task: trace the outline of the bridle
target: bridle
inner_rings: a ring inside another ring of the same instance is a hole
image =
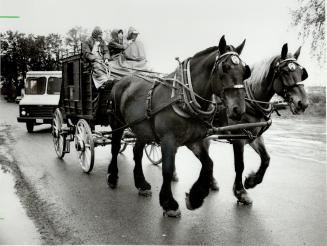
[[[274,67],[274,71],[272,79],[273,83],[276,83],[276,78],[280,77],[281,76],[281,68],[285,66],[285,63],[288,67],[288,68],[291,72],[295,71],[297,65],[300,69],[303,69],[303,67],[299,64],[295,58],[288,58],[277,62]],[[277,90],[276,89],[276,93],[286,99],[289,97],[289,93],[292,88],[302,86],[305,84],[301,81],[297,82],[292,85],[286,85],[281,78],[280,78],[279,82],[282,86],[282,88]]]
[[[218,73],[219,70],[222,70],[222,63],[228,59],[230,56],[233,63],[233,64],[237,65],[240,63],[242,63],[245,67],[245,63],[242,61],[237,52],[231,51],[225,53],[221,55],[220,56],[219,50],[216,56],[215,61],[215,62],[211,71],[210,77],[209,80],[211,84],[212,92],[213,90],[213,84],[212,86],[213,81],[212,78],[215,71]],[[227,90],[233,89],[237,89],[237,90],[245,88],[243,84],[236,84],[238,85],[225,86],[222,88],[221,93],[222,95]]]

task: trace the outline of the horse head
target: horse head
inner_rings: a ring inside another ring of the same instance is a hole
[[[297,61],[300,54],[301,48],[300,46],[297,51],[293,55],[288,52],[288,47],[287,43],[283,45],[280,57],[274,62],[272,67],[273,71],[273,77],[272,82],[274,91],[279,95],[283,97],[288,103],[293,114],[298,114],[303,113],[308,106],[308,101],[306,93],[302,82],[309,76],[305,68],[300,65]]]
[[[235,47],[231,45],[227,45],[223,35],[219,42],[218,50],[212,71],[211,81],[212,85],[213,93],[220,97],[227,109],[227,115],[230,119],[239,121],[245,112],[245,93],[243,81],[251,76],[251,71],[248,65],[247,65],[241,60],[239,56],[241,53],[245,44],[245,39],[241,44],[235,48]]]

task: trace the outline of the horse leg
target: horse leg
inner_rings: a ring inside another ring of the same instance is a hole
[[[179,180],[176,169],[175,167],[174,170],[172,180],[174,182],[178,182]]]
[[[173,174],[175,167],[175,157],[177,149],[176,142],[174,136],[170,135],[162,138],[161,140],[162,162],[162,167],[163,183],[160,191],[159,198],[160,204],[164,211],[164,216],[175,217],[180,217],[181,213],[179,209],[179,205],[178,204],[173,197],[171,189],[171,185]]]
[[[136,187],[139,191],[139,194],[145,196],[151,196],[152,192],[151,191],[151,186],[145,179],[143,171],[142,164],[143,150],[145,145],[144,143],[137,140],[134,147],[133,148],[134,159],[135,163],[134,172],[134,182]]]
[[[236,141],[233,143],[234,157],[234,164],[235,172],[236,174],[233,188],[234,196],[237,198],[238,202],[248,205],[252,204],[252,200],[251,199],[248,195],[246,190],[244,188],[242,180],[242,176],[244,169],[244,145],[245,145],[244,141]]]
[[[112,137],[111,150],[112,157],[111,162],[108,167],[107,176],[107,182],[109,186],[113,189],[116,188],[118,180],[118,175],[117,158],[121,145],[121,140],[123,133],[124,130],[120,130],[112,133]]]
[[[208,154],[208,146],[209,146],[207,141],[201,141],[196,143],[189,146],[188,147],[195,155],[201,162],[202,166],[198,180],[194,184],[191,189],[189,194],[186,195],[186,204],[188,209],[192,210],[200,207],[203,203],[204,199],[209,193],[210,186],[213,175],[213,163],[211,159]]]
[[[260,136],[250,143],[250,145],[260,156],[261,160],[261,164],[259,168],[256,173],[252,173],[245,179],[245,183],[244,184],[246,189],[253,188],[257,185],[261,183],[265,174],[267,168],[268,168],[270,161],[270,157],[267,151],[265,146],[263,137],[261,136]]]

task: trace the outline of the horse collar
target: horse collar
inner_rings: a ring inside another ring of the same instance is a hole
[[[248,85],[247,81],[244,81],[245,88],[247,97],[247,101],[250,107],[251,108],[255,111],[259,111],[264,117],[268,119],[270,118],[273,111],[273,107],[272,106],[269,102],[259,101],[255,99],[254,94],[251,87]],[[268,107],[264,107],[260,105],[263,104],[268,104]]]

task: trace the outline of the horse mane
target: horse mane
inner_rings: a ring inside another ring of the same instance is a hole
[[[280,55],[276,55],[274,56],[273,56],[257,62],[251,66],[251,74],[250,78],[249,78],[245,81],[250,84],[258,82],[259,83],[260,83],[267,78],[272,62]]]
[[[214,47],[210,47],[195,54],[193,57],[194,58],[208,54],[216,50],[218,50],[218,46],[212,46]]]
[[[276,59],[280,57],[280,55],[274,55],[274,56],[267,58],[261,61],[257,62],[251,66],[251,77],[245,81],[248,83],[260,83],[267,78],[272,62]],[[290,53],[288,53],[286,58],[290,58],[294,56]]]

